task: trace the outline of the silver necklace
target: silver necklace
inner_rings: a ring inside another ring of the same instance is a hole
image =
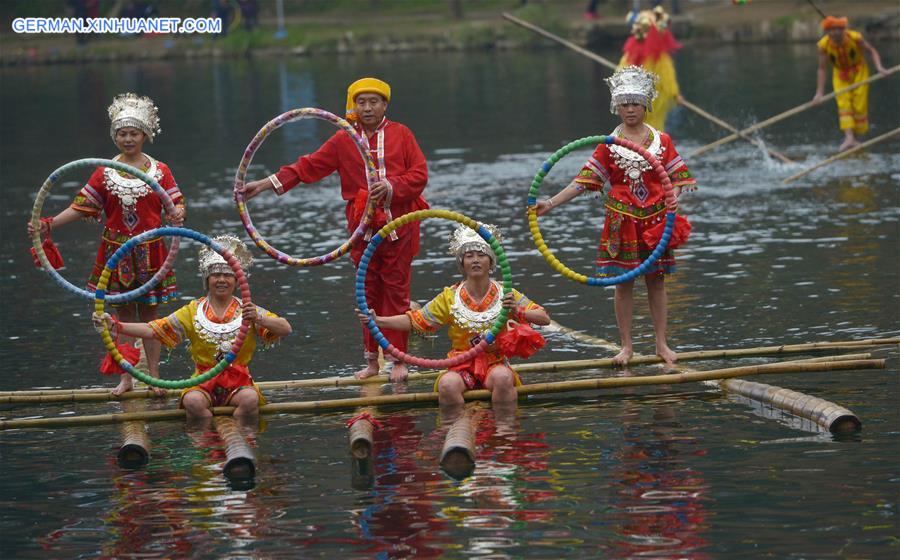
[[[236,314],[231,321],[224,323],[217,323],[212,321],[207,317],[206,312],[209,305],[208,299],[203,299],[199,304],[196,312],[194,316],[194,327],[199,337],[206,342],[216,347],[218,353],[224,353],[229,351],[236,337],[242,322],[242,313],[239,307]]]
[[[454,300],[451,306],[450,312],[455,324],[466,331],[473,332],[482,333],[489,330],[499,314],[502,307],[502,298],[498,296],[489,308],[483,311],[475,311],[469,308],[461,298],[461,291],[464,285],[463,281],[456,290]],[[500,290],[500,285],[495,281],[490,282]]]
[[[117,197],[120,201],[126,214],[134,214],[138,199],[148,194],[153,189],[137,177],[123,177],[117,170],[107,167],[104,172],[107,187],[110,193]],[[144,154],[150,162],[150,166],[146,174],[159,182],[163,175],[158,168],[156,160],[147,154]],[[119,162],[121,154],[112,159]]]

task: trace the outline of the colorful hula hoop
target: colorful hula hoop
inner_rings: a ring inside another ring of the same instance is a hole
[[[249,286],[245,274],[233,254],[225,247],[204,235],[189,229],[177,227],[164,227],[145,232],[127,241],[109,258],[100,277],[94,297],[95,301],[95,311],[102,316],[104,312],[105,290],[112,270],[124,256],[138,244],[154,237],[165,236],[177,236],[196,240],[208,246],[222,256],[234,272],[241,294],[242,303],[251,302]],[[234,361],[244,343],[250,324],[245,318],[229,351],[222,360],[211,369],[201,375],[181,380],[165,380],[157,379],[135,368],[122,357],[105,324],[101,334],[105,346],[115,361],[131,375],[149,385],[170,389],[178,389],[196,386],[209,380],[218,375]]]
[[[375,251],[384,239],[401,226],[414,221],[420,221],[427,218],[440,218],[454,221],[467,226],[476,231],[490,245],[497,257],[503,276],[503,295],[511,290],[511,273],[509,263],[501,246],[492,233],[474,220],[462,214],[445,210],[430,209],[417,211],[406,214],[388,223],[373,236],[360,260],[357,271],[355,288],[358,308],[366,315],[370,315],[365,296],[365,283],[369,262]],[[429,359],[417,357],[401,351],[392,345],[384,336],[370,316],[366,326],[382,349],[400,361],[421,367],[441,369],[445,369],[469,360],[479,353],[484,351],[494,340],[507,321],[508,309],[502,308],[490,331],[478,344],[467,351],[452,358],[438,359]]]
[[[171,197],[152,177],[133,167],[116,161],[104,159],[88,158],[67,163],[55,170],[45,181],[38,192],[31,215],[31,222],[34,232],[31,236],[32,245],[44,270],[53,278],[56,283],[73,294],[89,299],[94,299],[94,292],[79,288],[62,277],[49,262],[43,249],[40,237],[40,221],[43,204],[51,189],[66,172],[84,167],[107,167],[127,173],[141,180],[153,189],[160,198],[167,214],[172,215],[175,211]],[[168,255],[161,267],[146,283],[133,290],[118,294],[111,295],[106,298],[112,305],[126,303],[144,295],[154,288],[172,268],[178,251],[179,240],[175,239],[170,247]]]
[[[677,208],[677,202],[671,182],[661,163],[645,149],[630,141],[619,137],[602,135],[582,138],[565,145],[549,157],[541,166],[530,187],[527,212],[530,230],[534,241],[539,251],[551,267],[564,276],[578,282],[594,286],[607,286],[629,281],[645,273],[650,266],[661,256],[667,247],[674,227]],[[573,271],[558,260],[546,245],[538,225],[538,218],[534,207],[536,203],[538,190],[544,178],[558,161],[573,151],[589,145],[596,145],[601,143],[616,144],[638,153],[647,161],[660,180],[664,191],[667,209],[665,227],[659,243],[649,256],[636,268],[614,277],[587,276]]]
[[[315,108],[300,108],[288,111],[271,120],[262,127],[246,148],[235,175],[234,184],[234,199],[242,222],[248,234],[259,248],[278,262],[292,266],[302,267],[323,265],[342,256],[349,251],[353,243],[364,236],[374,216],[375,204],[368,200],[364,218],[348,240],[331,252],[320,256],[305,258],[291,256],[271,246],[260,234],[252,222],[246,202],[239,190],[245,183],[246,174],[255,154],[270,133],[288,123],[298,120],[313,118],[331,122],[346,132],[353,140],[366,164],[368,185],[377,181],[377,170],[369,152],[368,142],[359,136],[353,127],[345,120],[327,111]]]

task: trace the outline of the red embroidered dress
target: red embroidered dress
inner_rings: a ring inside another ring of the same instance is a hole
[[[598,276],[615,276],[636,268],[653,252],[643,241],[643,232],[665,219],[665,204],[662,187],[658,177],[640,155],[617,145],[600,144],[574,180],[588,190],[602,192],[607,181],[611,187],[605,203],[606,215],[596,263]],[[650,132],[643,146],[662,163],[675,188],[694,189],[696,181],[677,152],[670,136],[645,124]],[[675,259],[671,249],[667,249],[646,274],[670,274],[675,272]],[[620,126],[611,134],[621,136]]]
[[[89,290],[95,290],[100,276],[109,257],[123,244],[136,235],[161,226],[163,206],[159,196],[147,185],[138,179],[130,177],[110,168],[98,167],[75,198],[70,206],[99,220],[101,213],[105,215],[106,221],[94,266],[87,285]],[[107,294],[116,294],[133,290],[148,281],[161,267],[168,253],[162,238],[155,238],[139,245],[120,261],[116,269],[112,271],[107,289]],[[150,163],[141,170],[154,178],[167,192],[175,204],[183,203],[183,197],[168,166],[148,156]],[[149,292],[135,301],[142,304],[155,305],[177,297],[177,287],[174,271],[169,271],[165,278]]]

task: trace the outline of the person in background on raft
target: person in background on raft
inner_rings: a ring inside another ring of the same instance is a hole
[[[514,289],[502,296],[502,284],[491,279],[491,271],[497,263],[496,256],[488,243],[469,227],[459,226],[450,237],[450,253],[454,255],[463,277],[462,281],[444,289],[441,293],[422,308],[399,315],[381,316],[370,310],[377,327],[407,332],[413,329],[421,333],[433,333],[443,325],[449,325],[448,335],[451,342],[450,358],[465,352],[480,342],[482,336],[490,330],[502,308],[508,309],[510,322],[501,330],[493,344],[469,361],[450,368],[436,380],[435,385],[442,408],[456,408],[464,403],[463,392],[483,388],[492,392],[492,403],[497,404],[515,404],[517,396],[516,386],[522,385],[518,375],[511,367],[507,359],[513,355],[528,357],[544,345],[544,339],[527,324],[548,325],[551,319],[545,310]],[[499,232],[495,225],[485,225],[498,241]],[[368,322],[368,317],[357,310],[358,316],[363,326]]]
[[[375,232],[389,221],[408,213],[429,208],[422,194],[428,179],[426,160],[411,131],[404,125],[388,120],[385,116],[391,97],[391,88],[386,82],[373,78],[362,78],[349,85],[346,102],[347,118],[367,140],[372,158],[377,166],[379,180],[371,185],[371,195],[378,207],[371,227]],[[361,159],[355,142],[343,131],[338,131],[314,153],[300,157],[294,164],[284,166],[276,173],[267,178],[245,184],[242,191],[246,200],[270,189],[280,195],[301,183],[313,183],[337,171],[341,180],[342,197],[346,202],[347,231],[353,232],[362,220],[369,194],[366,163]],[[392,315],[403,313],[408,310],[412,259],[419,252],[420,226],[417,221],[400,227],[372,256],[365,288],[367,302],[377,314]],[[379,345],[364,328],[364,340],[366,367],[355,373],[357,380],[377,375],[379,371],[378,355]],[[384,336],[398,349],[406,352],[409,333],[385,328]],[[406,365],[395,360],[390,369],[390,379],[394,382],[405,380],[408,374]],[[351,250],[351,257],[357,266],[367,244],[360,239]]]
[[[630,35],[623,47],[623,55],[618,64],[618,69],[630,66],[639,66],[658,77],[656,85],[657,96],[653,103],[653,111],[646,116],[646,124],[661,131],[665,130],[666,118],[671,109],[685,100],[681,96],[672,55],[681,46],[675,39],[670,29],[670,17],[660,4],[653,9],[633,13],[629,20],[632,24]]]
[[[184,389],[181,394],[179,406],[185,409],[190,418],[208,418],[212,416],[211,408],[217,406],[236,406],[234,416],[246,419],[257,416],[259,404],[265,404],[265,400],[252,378],[248,366],[260,341],[267,347],[293,331],[287,320],[250,302],[244,304],[233,294],[237,284],[234,272],[221,255],[205,246],[200,249],[199,269],[207,295],[194,300],[167,317],[146,323],[126,323],[117,321],[107,314],[93,316],[94,326],[101,329],[103,320],[110,329],[127,335],[160,342],[171,349],[182,341],[188,342],[191,357],[195,364],[194,376],[200,375],[215,366],[230,349],[238,333],[243,319],[247,318],[252,326],[234,362],[219,375],[199,385]],[[252,258],[250,251],[242,241],[230,235],[222,235],[213,239],[230,250],[248,277]]]
[[[130,175],[107,167],[97,167],[68,208],[51,218],[41,219],[40,230],[42,235],[82,218],[100,219],[103,214],[106,220],[94,266],[87,283],[87,290],[94,291],[108,259],[120,246],[136,235],[162,226],[162,201],[149,185]],[[156,180],[172,199],[176,213],[166,218],[171,224],[181,226],[185,216],[184,198],[168,166],[143,152],[144,141],[153,142],[155,135],[160,134],[158,110],[150,98],[125,92],[115,97],[107,112],[111,120],[110,134],[120,153],[114,160],[141,170]],[[120,261],[110,277],[106,293],[112,295],[130,291],[144,284],[160,269],[168,254],[163,238],[155,238],[142,244]],[[114,306],[121,321],[151,321],[157,318],[157,306],[178,297],[174,270],[170,270],[156,286],[138,300]],[[101,374],[120,374],[120,383],[110,392],[117,396],[133,388],[133,379],[107,356],[101,367]],[[144,345],[150,376],[158,377],[160,346],[153,340]],[[133,365],[139,361],[140,350],[132,345],[127,335],[119,347],[124,357]],[[34,231],[29,221],[27,228],[29,235]],[[154,388],[157,395],[165,395],[164,391]]]
[[[574,180],[557,194],[536,204],[535,209],[539,217],[588,190],[601,193],[607,183],[612,186],[605,201],[606,215],[597,258],[597,275],[604,277],[617,276],[637,268],[650,254],[659,242],[665,225],[666,207],[664,193],[659,178],[641,155],[618,145],[600,144]],[[651,110],[655,92],[655,76],[638,67],[631,66],[620,70],[606,80],[611,90],[610,110],[623,121],[610,135],[630,140],[653,154],[664,167],[678,196],[682,191],[695,189],[696,182],[676,150],[672,139],[644,122],[645,113]],[[691,226],[680,214],[666,250],[644,276],[656,343],[656,353],[668,364],[675,363],[677,355],[667,344],[667,299],[664,276],[675,272],[675,261],[672,249],[687,240]],[[617,365],[626,365],[634,354],[631,334],[634,284],[632,280],[616,285],[614,303],[622,349],[613,359]]]
[[[848,21],[846,17],[828,16],[820,23],[826,34],[818,41],[819,59],[817,74],[817,86],[813,101],[819,103],[824,94],[827,68],[830,60],[832,67],[832,82],[834,91],[845,88],[869,78],[869,68],[862,50],[868,51],[879,73],[885,73],[879,53],[873,46],[868,43],[858,31],[847,29]],[[844,133],[844,139],[838,151],[844,151],[860,144],[855,136],[865,134],[869,131],[868,110],[868,85],[864,85],[836,96],[840,128]]]

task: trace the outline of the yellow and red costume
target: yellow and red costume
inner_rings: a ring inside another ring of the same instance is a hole
[[[644,232],[665,220],[666,209],[663,190],[659,178],[640,155],[621,146],[599,144],[574,181],[587,190],[602,192],[607,182],[612,186],[605,203],[606,215],[596,263],[598,276],[616,276],[638,267],[653,251],[644,240]],[[677,152],[670,136],[649,126],[649,133],[643,146],[662,163],[674,188],[695,189],[696,181]],[[646,274],[670,274],[675,272],[675,259],[671,249],[667,249]],[[620,136],[619,127],[611,135]]]
[[[862,50],[863,37],[858,31],[847,29],[840,44],[835,42],[826,34],[817,43],[818,50],[827,56],[831,62],[833,87],[835,91],[868,79],[870,72]],[[869,130],[868,113],[868,85],[862,85],[848,92],[836,95],[840,130],[852,129],[856,134],[865,134]],[[832,18],[837,21],[847,22],[845,18]]]
[[[448,330],[451,346],[447,356],[451,358],[467,351],[480,342],[482,333],[467,327],[467,320],[457,310],[463,306],[474,313],[485,313],[492,309],[499,310],[502,296],[502,286],[493,280],[487,292],[480,301],[475,300],[467,291],[463,282],[444,288],[442,292],[421,309],[406,311],[413,328],[419,333],[433,333],[443,325],[449,325]],[[494,342],[485,351],[478,354],[471,360],[449,369],[460,374],[469,389],[482,388],[492,368],[498,365],[508,365],[508,359]],[[514,289],[512,291],[517,308],[522,312],[542,308]],[[521,386],[521,381],[516,373],[515,384]],[[435,382],[436,391],[440,379]],[[505,326],[499,335],[506,330]]]
[[[86,184],[74,198],[70,207],[99,220],[102,213],[106,220],[94,266],[87,284],[88,290],[95,290],[101,273],[110,256],[132,237],[161,226],[163,206],[159,197],[151,188],[140,180],[111,168],[97,167]],[[160,269],[169,253],[161,237],[140,244],[124,257],[112,272],[108,283],[107,294],[116,294],[132,290],[144,284]],[[155,179],[171,198],[174,204],[183,204],[184,199],[168,166],[145,154],[149,162],[141,170]],[[154,306],[177,297],[177,287],[174,272],[170,270],[159,284],[135,302]]]
[[[617,67],[619,70],[628,66],[640,66],[657,76],[656,88],[657,96],[652,104],[652,110],[647,113],[645,122],[659,130],[665,130],[665,123],[668,112],[676,106],[676,100],[680,93],[673,60],[671,54],[681,47],[669,29],[669,16],[659,7],[653,10],[646,10],[639,13],[632,26],[631,34],[623,47],[623,54]]]
[[[208,322],[222,325],[230,323],[235,324],[232,340],[240,323],[241,313],[241,301],[234,297],[222,317],[217,316],[210,305],[205,304],[206,298],[202,297],[192,301],[166,317],[149,323],[155,337],[170,349],[185,340],[188,344],[191,357],[195,364],[194,376],[199,375],[212,368],[221,360],[222,348],[216,343],[210,333],[204,332],[204,325]],[[257,392],[260,404],[265,404],[265,400],[249,373],[248,365],[257,347],[257,339],[270,346],[278,338],[267,329],[258,325],[248,331],[243,345],[234,362],[220,374],[209,381],[182,391],[181,398],[189,391],[201,391],[207,398],[211,406],[225,406],[238,391],[245,388],[252,388]],[[277,317],[274,313],[257,306],[257,316]]]

